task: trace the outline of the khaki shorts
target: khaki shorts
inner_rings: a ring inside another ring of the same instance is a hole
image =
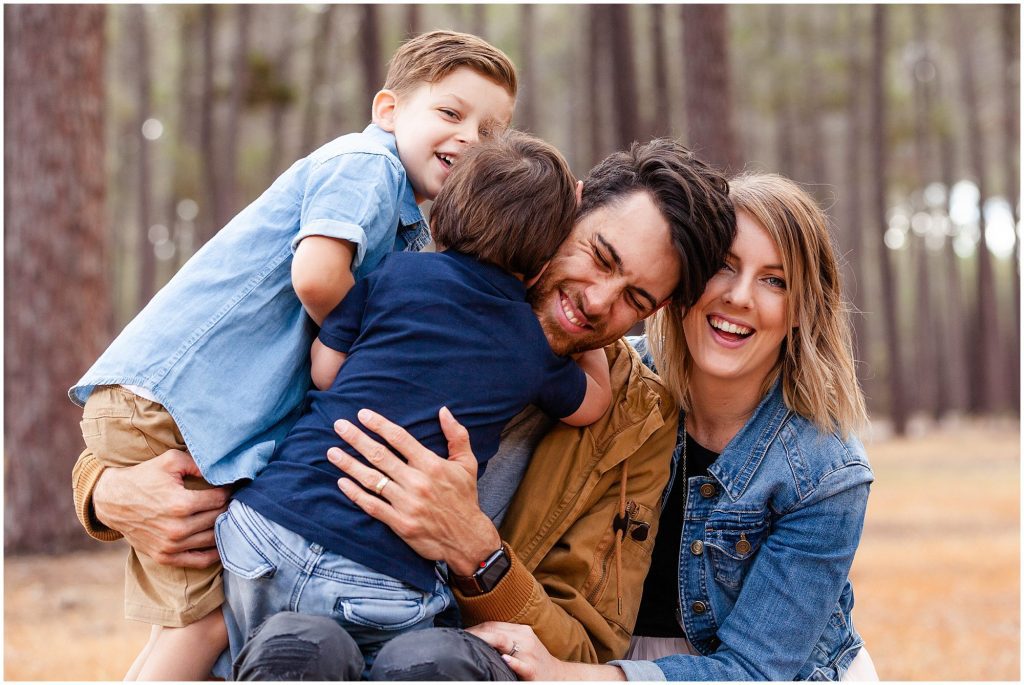
[[[85,405],[81,425],[86,445],[105,466],[124,467],[144,462],[170,449],[187,450],[181,433],[170,415],[162,405],[140,397],[120,386],[101,386],[94,390]],[[162,626],[179,627],[193,623],[220,606],[224,601],[220,563],[206,569],[187,569],[162,565],[131,548],[126,565],[125,618]],[[198,478],[186,477],[185,486],[190,489],[205,489],[213,486]]]

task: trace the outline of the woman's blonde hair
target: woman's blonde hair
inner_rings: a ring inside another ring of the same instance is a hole
[[[837,431],[844,437],[861,428],[866,420],[866,409],[854,367],[848,307],[842,298],[839,267],[828,232],[828,220],[815,201],[794,182],[774,174],[744,174],[729,181],[730,195],[737,213],[745,212],[767,230],[779,250],[786,282],[789,313],[793,326],[789,329],[776,365],[763,382],[760,394],[764,396],[781,373],[783,395],[786,405],[826,432]],[[684,409],[690,409],[689,383],[692,361],[682,329],[683,310],[670,304],[656,313],[647,323],[648,342],[658,372]]]

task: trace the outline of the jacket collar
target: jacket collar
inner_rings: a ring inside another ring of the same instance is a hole
[[[733,501],[737,500],[747,487],[763,460],[770,446],[792,412],[784,403],[780,377],[761,401],[751,417],[709,468],[709,473],[717,479]]]

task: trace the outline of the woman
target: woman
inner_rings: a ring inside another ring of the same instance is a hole
[[[648,323],[649,356],[683,409],[673,474],[663,500],[655,550],[628,659],[603,665],[569,663],[553,658],[527,626],[488,622],[469,630],[495,647],[520,678],[586,680],[878,679],[851,620],[853,595],[848,573],[859,541],[872,474],[862,446],[852,432],[865,421],[864,402],[855,376],[846,311],[841,296],[838,267],[828,236],[826,218],[811,198],[792,182],[774,175],[748,175],[732,180],[729,190],[737,211],[737,232],[725,265],[709,282],[699,302],[685,313],[669,306]]]

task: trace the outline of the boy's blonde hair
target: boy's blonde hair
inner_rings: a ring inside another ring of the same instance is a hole
[[[537,275],[572,230],[576,213],[575,179],[565,159],[552,145],[525,133],[510,130],[468,149],[459,159],[432,205],[430,221],[432,235],[439,248],[456,250],[528,279]]]
[[[866,423],[866,409],[854,366],[848,307],[842,298],[839,267],[829,235],[827,218],[811,197],[792,181],[774,174],[744,174],[729,181],[730,197],[737,213],[744,211],[768,231],[780,253],[787,289],[787,301],[793,326],[788,332],[776,365],[763,382],[760,394],[764,396],[781,373],[783,397],[787,406],[827,432],[836,431],[845,437]],[[684,408],[691,407],[688,383],[693,363],[682,330],[683,310],[671,305],[657,312],[647,323],[648,342],[659,373]]]
[[[506,54],[475,35],[450,31],[439,30],[421,34],[403,43],[391,59],[383,88],[402,94],[423,83],[435,83],[461,67],[467,67],[501,86],[515,99],[518,86],[516,68]]]

